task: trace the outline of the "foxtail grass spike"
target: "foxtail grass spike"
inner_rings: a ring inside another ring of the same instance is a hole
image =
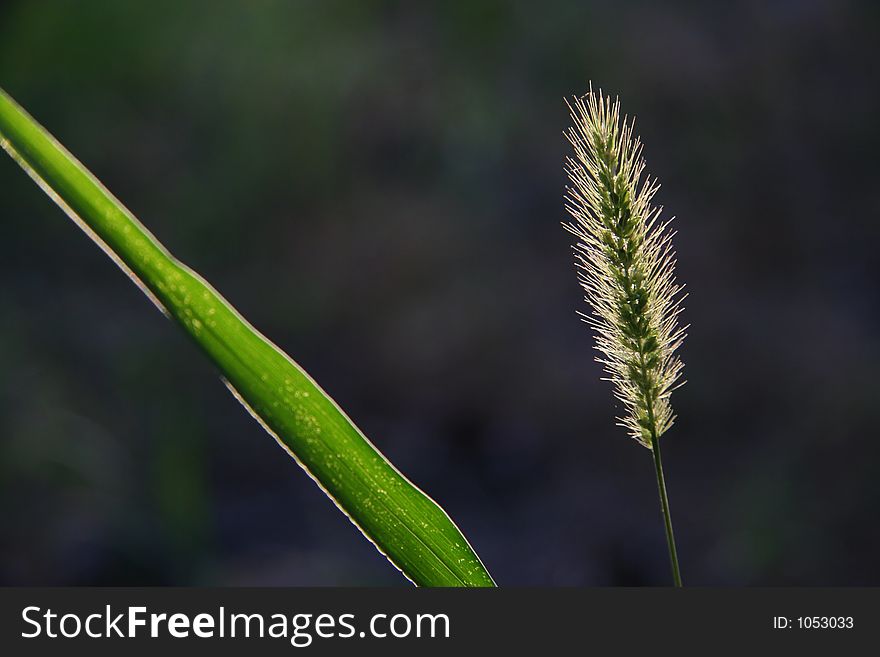
[[[675,258],[669,221],[660,219],[661,208],[651,202],[660,185],[644,173],[641,141],[633,134],[634,121],[620,115],[619,102],[591,89],[587,95],[567,102],[574,126],[565,133],[575,152],[565,163],[570,184],[565,195],[565,206],[572,219],[563,226],[576,237],[574,252],[578,277],[592,312],[582,316],[595,332],[598,361],[602,363],[625,412],[618,420],[634,439],[653,452],[675,581],[680,581],[660,455],[659,439],[672,425],[675,419],[670,402],[671,392],[681,384],[682,362],[675,353],[685,337],[686,327],[679,327],[678,318],[684,296],[674,277]]]

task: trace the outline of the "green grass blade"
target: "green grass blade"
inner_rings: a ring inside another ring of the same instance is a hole
[[[36,183],[114,260],[167,316],[178,323],[215,364],[232,393],[313,479],[364,534],[410,580],[421,586],[491,586],[495,584],[474,550],[446,513],[388,462],[336,404],[295,362],[257,331],[201,277],[174,258],[107,189],[0,88],[0,145],[21,165]]]

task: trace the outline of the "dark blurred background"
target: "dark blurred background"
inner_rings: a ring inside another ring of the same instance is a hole
[[[685,579],[691,585],[880,585],[880,257],[880,163],[880,3],[812,0],[732,2],[169,2],[108,2],[5,2],[0,5],[0,83],[92,169],[177,256],[207,277],[247,317],[312,373],[396,465],[448,509],[502,585],[653,585],[670,581],[651,458],[615,425],[612,393],[595,361],[590,332],[574,315],[582,306],[562,214],[565,97],[596,85],[621,96],[626,113],[637,115],[650,171],[664,183],[658,199],[677,220],[678,277],[690,287],[684,321],[693,325],[682,352],[688,384],[672,397],[680,420],[664,440],[667,477]],[[402,579],[227,393],[210,364],[4,155],[0,164],[0,583],[9,584],[406,585]]]

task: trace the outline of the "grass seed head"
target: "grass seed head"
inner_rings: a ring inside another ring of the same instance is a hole
[[[598,361],[602,363],[626,412],[619,420],[632,437],[648,448],[673,424],[674,418],[669,394],[681,384],[682,364],[676,353],[685,336],[686,327],[679,327],[678,318],[684,296],[674,277],[675,257],[669,220],[660,220],[661,208],[651,203],[660,184],[643,173],[642,144],[633,133],[634,121],[620,116],[619,102],[591,89],[588,93],[567,103],[574,125],[565,133],[574,150],[565,165],[570,184],[566,189],[565,206],[572,219],[563,226],[577,238],[573,248],[578,278],[592,311],[581,315],[595,331]]]

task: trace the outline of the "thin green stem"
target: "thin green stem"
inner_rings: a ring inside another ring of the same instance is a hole
[[[683,587],[671,519],[671,514],[665,482],[665,477],[662,462],[658,432],[654,411],[655,391],[646,387],[642,391],[645,402],[645,411],[650,429],[650,447],[652,452],[666,535],[668,549],[674,583],[674,587]],[[644,345],[640,344],[639,353],[639,362],[642,374],[644,380],[649,380],[643,350]]]
[[[659,442],[656,430],[652,430],[651,436],[652,440],[652,450],[658,487],[665,527],[668,548],[674,583],[675,587],[682,587],[682,583],[675,540],[672,526],[670,509],[666,487]],[[649,414],[653,423],[653,411],[649,409]]]

